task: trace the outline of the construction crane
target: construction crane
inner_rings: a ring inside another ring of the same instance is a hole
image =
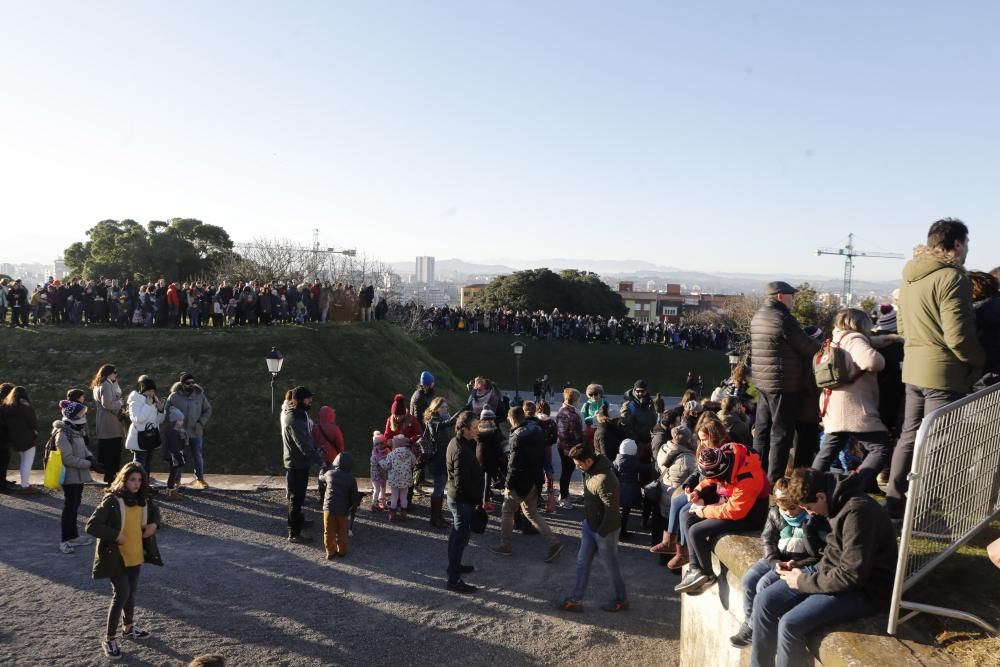
[[[356,257],[356,249],[339,249],[331,247],[321,247],[319,240],[319,229],[313,229],[313,241],[310,247],[300,246],[286,246],[282,243],[278,243],[288,249],[303,252],[311,252],[313,255],[313,260],[318,264],[320,255],[333,254],[339,254],[351,257]],[[238,242],[234,243],[234,250],[247,249],[270,249],[269,246],[259,243]]]
[[[904,255],[897,253],[871,252],[859,251],[854,248],[854,234],[850,232],[845,248],[820,248],[816,250],[816,255],[835,255],[845,257],[842,299],[842,307],[850,307],[853,299],[852,288],[854,261],[854,257],[865,257],[895,259],[905,259]]]

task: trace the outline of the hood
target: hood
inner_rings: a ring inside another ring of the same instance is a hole
[[[318,416],[319,416],[319,424],[322,426],[336,424],[336,411],[329,406],[325,405],[320,408]]]
[[[180,382],[175,382],[170,389],[171,393],[176,393],[185,394],[182,383]],[[203,389],[199,384],[195,384],[192,394],[198,394],[203,393]]]
[[[594,463],[586,474],[591,476],[601,474],[614,474],[613,471],[612,463],[605,455],[598,455]]]
[[[852,497],[865,495],[863,489],[863,479],[856,473],[852,472],[846,475],[830,474],[828,478],[828,511],[830,519],[834,518],[844,506]]]
[[[926,246],[919,246],[914,250],[913,257],[904,267],[902,275],[903,279],[910,283],[916,282],[925,278],[938,270],[947,269],[956,269],[964,271],[963,267],[958,265],[953,253],[930,248]]]
[[[138,391],[133,390],[128,396],[127,401],[129,405],[140,405],[146,403],[146,397]]]
[[[334,469],[347,473],[351,473],[352,471],[353,464],[351,456],[346,451],[339,454],[332,463]]]

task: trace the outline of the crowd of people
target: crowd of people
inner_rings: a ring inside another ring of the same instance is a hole
[[[464,553],[472,532],[484,532],[492,512],[500,515],[499,541],[490,548],[499,557],[514,556],[514,531],[543,536],[546,562],[554,562],[566,546],[547,524],[546,515],[583,508],[574,587],[557,605],[563,612],[582,613],[593,559],[601,560],[615,593],[600,607],[609,612],[626,611],[630,604],[617,544],[646,538],[651,556],[679,579],[674,591],[697,596],[715,584],[711,550],[717,536],[735,532],[760,532],[765,555],[743,576],[743,624],[730,641],[736,649],[750,647],[750,665],[799,665],[808,660],[809,634],[826,626],[871,615],[888,606],[898,551],[893,526],[905,504],[914,438],[924,414],[967,393],[1000,381],[1000,302],[997,273],[967,272],[968,230],[959,220],[937,221],[904,270],[899,293],[873,316],[854,307],[840,310],[829,333],[801,326],[790,313],[797,291],[782,280],[768,284],[767,299],[751,322],[751,354],[710,397],[700,398],[693,379],[678,405],[669,405],[640,378],[623,396],[616,411],[601,384],[563,388],[559,407],[549,405],[544,382],[535,400],[512,405],[489,378],[475,377],[463,407],[453,411],[426,370],[408,401],[402,393],[393,396],[385,423],[372,432],[369,510],[390,522],[409,521],[414,498],[430,482],[429,528],[447,528],[447,589],[460,594],[477,593]],[[142,563],[163,564],[155,545],[159,499],[173,501],[190,452],[197,478],[204,487],[203,430],[213,411],[191,373],[182,373],[166,399],[159,397],[154,379],[143,375],[124,401],[114,366],[104,365],[90,382],[97,430],[97,456],[91,454],[84,390],[68,391],[45,452],[59,452],[65,472],[61,550],[66,553],[98,539],[93,576],[111,579],[113,594],[103,652],[120,656],[118,622],[124,620],[121,636],[138,640],[149,635],[133,621],[139,570]],[[285,393],[280,419],[288,498],[287,539],[294,544],[313,543],[304,507],[311,468],[319,468],[323,511],[323,547],[327,559],[346,557],[355,515],[364,500],[332,406],[323,406],[312,420],[313,391],[300,385]],[[26,494],[39,424],[24,387],[0,385],[0,451],[20,453],[21,487]],[[77,523],[82,488],[93,470],[102,475],[108,491],[80,536]],[[151,483],[147,469],[163,438],[171,472],[163,496]],[[871,497],[881,475],[887,483],[885,507]],[[583,497],[570,493],[575,470],[583,474]],[[133,460],[122,467],[122,448],[133,451]]]
[[[44,284],[38,285],[30,292],[20,279],[0,279],[0,326],[8,321],[11,327],[47,324],[113,325],[119,327],[188,327],[192,328],[336,321],[368,321],[385,318],[389,304],[379,299],[373,284],[356,289],[354,285],[315,280],[310,283],[290,284],[258,281],[211,284],[199,281],[171,282],[163,279],[145,284],[113,279],[87,280],[62,280],[49,277]]]

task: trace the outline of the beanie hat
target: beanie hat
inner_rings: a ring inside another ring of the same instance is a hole
[[[143,393],[150,390],[156,391],[156,386],[155,381],[150,377],[146,375],[143,375],[138,378],[139,393]]]
[[[395,394],[391,407],[391,415],[396,416],[403,416],[406,412],[406,407],[404,401],[404,396],[401,394]]]
[[[480,415],[480,420],[495,420],[496,418],[494,411],[488,408],[483,408]]]
[[[169,411],[168,418],[170,422],[184,421],[185,417],[184,413],[176,407],[171,407]]]
[[[393,448],[399,448],[409,446],[409,439],[405,435],[399,434],[394,436],[391,443]]]
[[[373,431],[373,445],[381,445],[385,443],[385,439],[381,431]]]
[[[637,454],[637,446],[636,442],[632,439],[626,439],[622,441],[620,447],[619,452],[624,455],[631,455],[633,456]]]
[[[428,371],[423,371],[420,376],[419,384],[423,386],[429,386],[435,384],[435,379],[432,373]]]
[[[634,383],[633,388],[634,389],[648,389],[647,383],[644,380],[640,379]]]
[[[719,478],[727,476],[731,470],[734,462],[734,454],[731,448],[720,448],[704,447],[700,452],[698,456],[698,470],[705,477],[711,479]]]
[[[897,333],[897,317],[895,309],[891,309],[888,313],[881,313],[875,325],[871,331],[878,333]]]
[[[196,378],[189,372],[184,372],[179,375],[179,380],[181,383],[185,382],[189,380],[193,380]]]
[[[293,400],[299,401],[313,396],[313,392],[308,388],[304,386],[298,386],[293,389]]]
[[[61,400],[59,403],[59,408],[64,419],[71,421],[75,420],[84,412],[86,408],[84,404],[75,401],[65,400]]]
[[[678,447],[690,449],[692,441],[692,432],[685,426],[677,426],[671,429],[671,438],[673,443]]]

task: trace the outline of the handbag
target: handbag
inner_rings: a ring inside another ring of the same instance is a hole
[[[149,423],[144,429],[138,432],[137,437],[138,448],[145,451],[151,451],[160,446],[161,442],[159,430],[155,424]]]
[[[44,471],[44,488],[57,489],[61,487],[65,478],[65,468],[62,462],[61,452],[57,449],[49,452]]]
[[[480,534],[485,532],[488,524],[489,516],[482,506],[476,506],[473,510],[470,519],[470,530],[475,533]]]
[[[659,478],[645,485],[642,490],[644,498],[650,503],[655,505],[659,503],[662,491]]]

